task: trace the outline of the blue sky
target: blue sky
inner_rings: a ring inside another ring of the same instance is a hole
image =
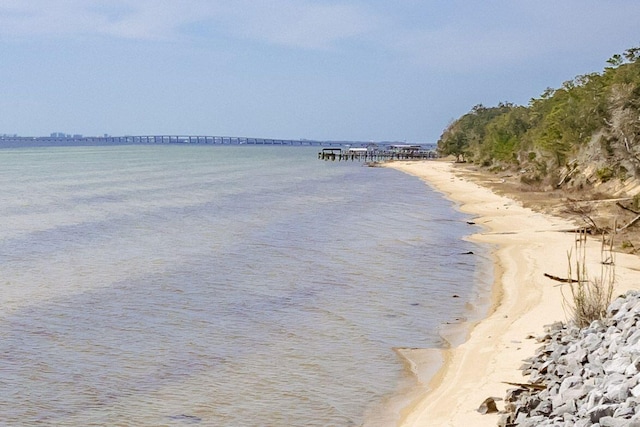
[[[610,56],[640,44],[640,0],[504,0],[500,1],[364,0],[307,1],[297,0],[0,0],[0,133],[36,136],[59,132],[93,135],[181,134],[239,136],[297,139],[435,142],[448,123],[480,103],[490,107],[503,100],[525,105],[548,87],[556,87],[579,74],[602,70]]]

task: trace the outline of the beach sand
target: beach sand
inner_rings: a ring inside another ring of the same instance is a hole
[[[574,248],[575,234],[566,230],[575,229],[577,225],[565,219],[535,212],[507,197],[499,195],[477,183],[452,163],[441,161],[422,161],[418,162],[392,162],[386,166],[420,177],[429,185],[456,203],[460,210],[475,216],[474,222],[482,227],[482,231],[470,237],[473,241],[490,244],[494,249],[495,269],[493,291],[493,306],[486,318],[470,326],[468,337],[462,344],[442,352],[444,361],[441,369],[425,384],[418,384],[423,391],[403,412],[400,427],[450,426],[496,426],[499,414],[481,414],[476,410],[487,397],[504,398],[506,390],[513,387],[504,382],[527,382],[519,368],[540,344],[533,338],[544,334],[544,325],[567,320],[568,314],[562,294],[569,295],[569,287],[544,276],[545,273],[559,277],[568,277],[568,252]],[[616,280],[614,297],[623,293],[640,283],[640,258],[634,255],[615,254]],[[599,277],[601,269],[601,243],[593,238],[587,245],[586,265],[591,277]],[[415,371],[429,371],[428,367],[419,365],[426,361],[415,360]],[[503,409],[503,401],[498,401],[498,410]]]

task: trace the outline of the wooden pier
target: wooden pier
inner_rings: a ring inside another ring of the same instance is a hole
[[[327,161],[354,161],[377,162],[395,160],[416,160],[433,159],[437,158],[437,154],[435,150],[425,149],[419,146],[405,146],[393,145],[383,149],[375,148],[324,148],[318,154],[319,159]]]

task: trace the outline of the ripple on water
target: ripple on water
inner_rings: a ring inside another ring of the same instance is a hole
[[[467,305],[480,295],[472,284],[478,269],[477,258],[459,254],[483,251],[460,238],[472,230],[464,218],[416,179],[388,169],[329,164],[315,160],[315,149],[248,150],[226,147],[124,147],[0,150],[0,160],[18,166],[0,176],[6,186],[0,210],[11,221],[0,233],[0,264],[5,284],[0,315],[0,419],[11,425],[276,425],[361,425],[364,415],[396,390],[406,370],[393,349],[397,347],[440,347],[439,325],[470,314]],[[21,204],[25,186],[43,196]],[[20,171],[28,171],[19,187]]]

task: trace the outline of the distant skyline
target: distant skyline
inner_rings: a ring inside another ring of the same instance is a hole
[[[0,0],[0,134],[47,136],[55,132],[89,135],[130,135],[161,134],[238,136],[289,139],[436,142],[446,125],[478,104],[489,106],[505,101],[525,105],[548,87],[556,88],[577,75],[602,71],[608,58],[640,43],[637,21],[640,17],[640,0],[491,1],[371,0],[304,1],[284,0]]]

